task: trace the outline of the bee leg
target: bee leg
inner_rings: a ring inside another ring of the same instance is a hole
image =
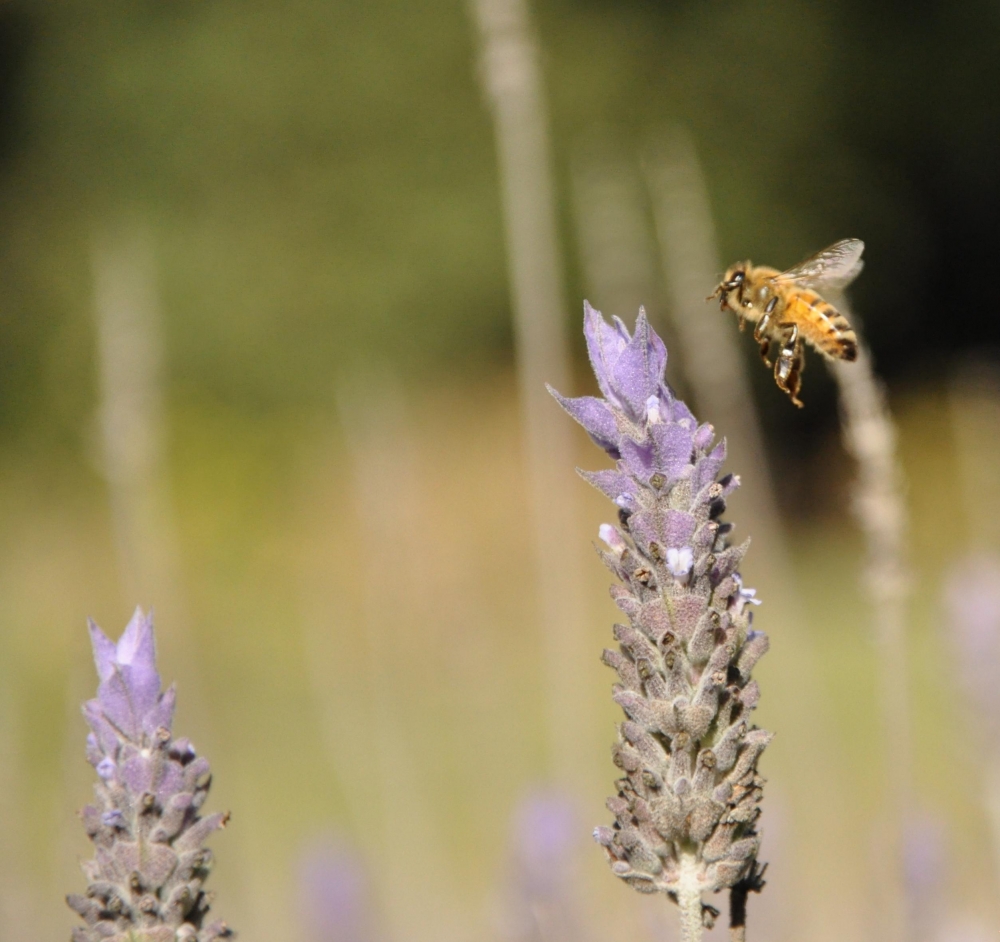
[[[769,338],[765,338],[760,341],[760,354],[765,365],[770,368],[772,364],[769,358],[769,350],[771,342]]]
[[[804,352],[801,343],[793,342],[784,344],[775,364],[774,375],[777,386],[789,395],[793,404],[800,408],[804,405],[798,398],[798,394],[801,387],[801,375],[804,368]]]
[[[742,310],[737,309],[738,323],[739,329],[742,333],[745,329],[745,325],[746,321]]]
[[[771,315],[770,313],[765,313],[765,315],[758,321],[753,334],[755,340],[759,342],[763,339],[764,335],[769,323]]]
[[[790,372],[788,378],[788,392],[791,398],[792,403],[799,408],[803,407],[803,402],[798,398],[798,394],[801,388],[801,375],[805,364],[804,351],[800,345],[796,349]]]
[[[801,387],[801,374],[804,368],[804,350],[798,335],[798,330],[797,326],[793,326],[786,337],[774,366],[774,375],[777,386],[789,395],[794,405],[800,408],[804,405],[798,398],[798,393]]]
[[[715,291],[705,299],[707,302],[718,298],[720,302],[720,311],[724,312],[728,305],[728,292],[726,283],[719,284]]]
[[[727,302],[727,296],[729,291],[740,288],[740,300],[742,300],[742,281],[739,280],[735,281],[732,280],[727,282],[723,281],[718,285],[713,293],[706,298],[706,302],[712,300],[717,297],[721,297],[721,309],[725,309]]]

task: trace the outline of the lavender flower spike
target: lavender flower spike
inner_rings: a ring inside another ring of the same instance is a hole
[[[99,681],[97,697],[84,705],[83,712],[92,731],[87,738],[87,757],[97,772],[96,804],[85,807],[80,815],[96,850],[95,858],[82,866],[90,884],[85,895],[69,895],[67,902],[87,923],[73,930],[72,942],[209,942],[234,935],[223,922],[205,923],[210,901],[202,888],[211,866],[211,852],[201,845],[211,832],[224,826],[229,815],[217,813],[201,819],[198,813],[210,788],[209,766],[187,739],[173,739],[171,731],[175,701],[174,686],[162,693],[156,663],[152,620],[138,608],[116,645],[92,621],[89,626]]]
[[[681,907],[682,939],[694,942],[718,912],[703,902],[701,895],[731,888],[733,936],[742,939],[746,892],[761,888],[756,828],[763,783],[756,762],[772,735],[749,722],[760,693],[750,671],[767,649],[767,636],[751,629],[754,591],[744,588],[737,570],[749,544],[729,545],[730,524],[720,522],[727,496],[740,482],[732,473],[718,478],[726,454],[724,442],[713,446],[713,426],[699,423],[665,383],[666,350],[641,309],[632,335],[617,318],[610,324],[586,303],[584,328],[590,357],[603,398],[567,399],[550,390],[560,403],[616,461],[615,469],[579,473],[617,504],[619,526],[601,526],[602,559],[620,581],[611,594],[629,622],[613,626],[619,650],[605,650],[603,660],[619,674],[612,696],[626,713],[611,755],[624,774],[607,804],[616,819],[612,827],[597,827],[594,838],[604,847],[613,873],[643,893],[664,892]]]

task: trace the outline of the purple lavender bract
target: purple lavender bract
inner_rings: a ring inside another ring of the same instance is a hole
[[[625,772],[607,805],[616,818],[614,826],[596,828],[595,838],[605,849],[614,874],[642,892],[665,892],[701,921],[701,894],[756,881],[759,838],[755,830],[763,781],[756,772],[757,759],[772,736],[748,722],[760,692],[749,672],[768,646],[765,634],[751,630],[753,591],[744,588],[737,569],[749,545],[729,546],[730,525],[719,523],[727,495],[740,484],[734,475],[718,476],[726,455],[724,442],[714,446],[713,426],[700,424],[664,382],[667,352],[641,310],[632,335],[617,317],[611,325],[586,303],[584,330],[590,358],[603,397],[565,398],[550,390],[563,407],[616,462],[615,469],[580,473],[619,507],[619,526],[603,525],[599,534],[609,549],[600,555],[622,584],[612,587],[613,597],[630,622],[613,627],[620,649],[604,651],[604,660],[621,678],[612,695],[627,715],[613,750],[614,763]]]
[[[209,766],[186,739],[172,739],[171,730],[175,701],[174,686],[162,693],[156,663],[152,620],[138,609],[116,645],[91,621],[90,632],[99,681],[98,696],[84,705],[83,712],[92,730],[87,739],[87,757],[98,773],[97,804],[85,807],[80,815],[96,849],[95,858],[82,866],[90,884],[85,895],[71,895],[66,900],[87,924],[73,930],[73,942],[203,942],[233,936],[224,922],[205,923],[209,900],[201,888],[211,867],[211,853],[201,845],[210,833],[225,825],[227,815],[217,813],[201,819],[198,812],[210,788]]]

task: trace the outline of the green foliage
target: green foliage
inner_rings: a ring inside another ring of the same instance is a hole
[[[152,228],[159,259],[172,380],[250,409],[328,400],[337,366],[361,355],[423,374],[444,362],[473,372],[484,360],[509,357],[509,334],[501,221],[491,125],[476,84],[473,34],[464,2],[380,0],[359,5],[297,0],[281,5],[199,0],[92,5],[67,0],[50,4],[8,3],[0,17],[0,156],[0,424],[77,428],[90,403],[90,248],[94,232],[133,218]],[[984,259],[994,250],[984,228],[998,192],[993,168],[997,127],[968,96],[996,78],[995,56],[985,54],[1000,26],[979,0],[969,0],[950,12],[870,10],[850,0],[821,5],[794,2],[621,3],[550,0],[536,4],[552,108],[558,179],[582,138],[600,127],[631,158],[645,137],[673,120],[691,127],[706,164],[724,258],[748,256],[782,266],[839,237],[860,234],[868,244],[869,271],[857,291],[883,367],[902,349],[936,356],[925,330],[936,315],[934,263],[944,251]],[[913,299],[897,287],[916,272],[922,291]]]

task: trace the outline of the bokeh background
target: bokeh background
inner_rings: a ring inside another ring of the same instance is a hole
[[[572,506],[564,553],[539,564],[530,499],[495,128],[479,71],[481,40],[471,8],[457,0],[266,4],[228,0],[2,3],[0,7],[0,939],[11,942],[67,937],[87,842],[74,812],[91,794],[79,703],[94,691],[85,617],[117,635],[137,603],[156,610],[162,674],[179,682],[178,726],[214,764],[213,806],[232,809],[232,826],[215,839],[217,910],[248,939],[297,942],[674,939],[672,908],[618,884],[589,840],[613,781],[611,675],[598,661],[616,614],[607,594],[608,575],[586,548],[613,509],[571,472],[607,461],[577,429],[560,484]],[[867,267],[852,296],[896,416],[909,519],[911,586],[905,664],[879,664],[864,584],[864,543],[850,512],[854,465],[841,446],[835,385],[815,357],[805,377],[806,410],[793,410],[731,323],[761,425],[774,514],[736,495],[729,517],[759,525],[743,575],[765,598],[756,622],[773,638],[761,666],[759,722],[778,733],[761,766],[769,781],[763,825],[769,885],[750,907],[751,938],[879,939],[884,871],[903,867],[910,919],[927,941],[995,939],[1000,921],[989,800],[991,666],[1000,622],[995,555],[1000,549],[1000,322],[994,310],[1000,235],[1000,7],[986,2],[535,0],[530,25],[541,68],[566,309],[552,313],[573,354],[572,393],[592,391],[579,330],[582,297],[631,323],[641,302],[673,350],[667,377],[699,407],[697,370],[681,354],[686,318],[723,318],[702,300],[727,262],[746,257],[782,268],[845,235],[865,238]],[[908,796],[889,794],[878,693],[887,671],[905,672],[912,743]],[[561,652],[542,615],[546,567],[578,571],[576,633]],[[689,290],[675,252],[689,242],[711,247],[716,260]],[[905,861],[885,860],[877,834],[893,816],[903,821]],[[981,633],[980,679],[963,672],[962,617]],[[701,415],[724,433],[747,415]],[[982,574],[969,590],[946,588],[971,570]]]

